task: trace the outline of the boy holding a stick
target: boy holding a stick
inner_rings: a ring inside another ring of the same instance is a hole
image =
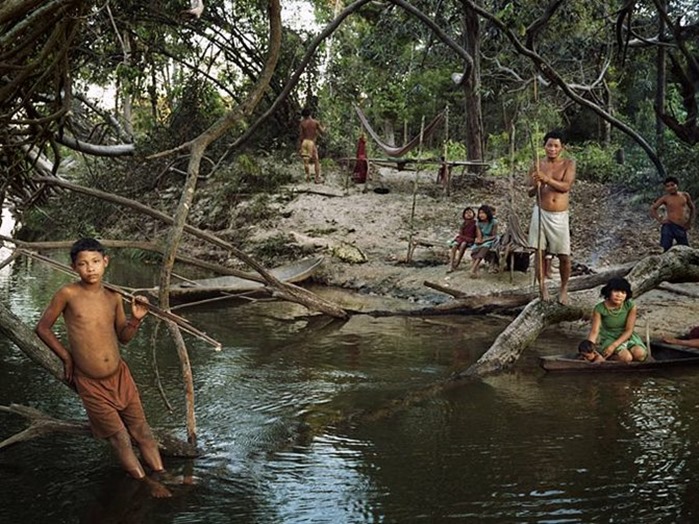
[[[74,243],[71,249],[71,264],[81,280],[63,286],[56,292],[37,325],[36,332],[43,342],[63,361],[66,379],[74,385],[85,407],[94,437],[108,439],[123,468],[134,478],[145,483],[151,495],[158,498],[171,496],[171,492],[156,478],[165,471],[157,443],[146,420],[138,391],[128,367],[120,356],[119,343],[125,344],[134,337],[143,318],[148,312],[146,297],[134,297],[131,304],[131,318],[127,320],[121,297],[103,285],[102,279],[109,262],[101,242],[91,238],[85,238]],[[64,318],[70,349],[66,348],[53,332],[53,326],[61,314]],[[147,476],[132,447],[131,438],[138,446],[144,461],[154,474],[153,478]]]
[[[564,139],[562,133],[552,130],[544,136],[544,146],[546,157],[539,162],[538,157],[528,172],[529,196],[536,196],[537,200],[533,210],[529,231],[529,245],[537,252],[536,275],[539,280],[543,300],[548,300],[548,293],[545,285],[546,271],[542,263],[545,252],[558,256],[560,264],[560,285],[559,300],[563,305],[568,303],[567,287],[571,272],[569,216],[569,194],[575,179],[575,161],[561,156],[564,150]]]

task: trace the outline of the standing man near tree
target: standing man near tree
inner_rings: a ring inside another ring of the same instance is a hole
[[[302,110],[302,119],[299,125],[299,144],[300,154],[303,160],[305,173],[305,180],[310,182],[310,162],[313,161],[315,172],[315,183],[322,183],[319,159],[316,141],[319,135],[324,132],[324,128],[319,121],[315,120],[312,116],[310,108],[307,107]]]
[[[548,300],[548,293],[545,285],[546,269],[541,267],[539,263],[547,252],[558,257],[560,264],[560,282],[559,303],[568,304],[567,288],[571,272],[569,213],[569,193],[574,182],[576,169],[574,160],[562,156],[565,146],[564,138],[561,132],[551,131],[544,136],[545,159],[535,162],[528,172],[529,196],[537,196],[537,202],[533,210],[529,231],[529,245],[537,252],[536,275],[541,284],[542,300]]]

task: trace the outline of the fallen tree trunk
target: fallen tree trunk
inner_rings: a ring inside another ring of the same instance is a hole
[[[474,295],[437,283],[425,281],[425,286],[455,297],[458,300],[437,306],[433,309],[442,313],[457,312],[463,314],[483,314],[495,312],[506,313],[516,309],[519,310],[538,297],[538,290],[533,292],[531,286],[517,288],[495,293]],[[632,262],[621,266],[609,269],[599,273],[571,278],[569,282],[569,292],[578,291],[588,289],[604,284],[611,278],[617,276],[626,276],[634,266]],[[559,282],[548,282],[549,294],[556,293]]]
[[[435,306],[406,310],[383,310],[359,311],[347,310],[353,314],[362,314],[376,317],[395,316],[415,316],[464,315],[481,315],[494,313],[505,314],[512,314],[521,311],[525,306],[538,297],[538,292],[533,292],[530,286],[512,289],[486,294],[470,294],[455,288],[448,287],[438,283],[425,281],[423,285],[457,298],[457,300]],[[577,291],[591,288],[605,284],[611,277],[628,275],[635,263],[629,263],[595,274],[572,278],[569,283],[569,291]],[[558,283],[549,283],[549,290],[552,295],[557,289]]]
[[[387,417],[445,391],[479,380],[483,377],[507,370],[536,339],[544,328],[559,322],[577,320],[588,317],[594,306],[600,299],[598,289],[574,292],[569,295],[570,305],[566,306],[556,302],[542,302],[537,298],[526,306],[519,315],[496,339],[492,345],[478,361],[465,370],[453,374],[448,378],[416,390],[411,391],[376,408],[354,412],[331,418],[329,425],[354,427],[358,424],[375,421]],[[634,297],[638,297],[665,282],[699,282],[699,250],[678,246],[663,254],[648,257],[637,262],[627,277],[632,287]]]
[[[566,306],[556,302],[543,302],[537,299],[527,305],[517,318],[499,335],[486,353],[474,364],[466,370],[454,375],[454,379],[460,379],[466,376],[483,376],[501,371],[512,365],[546,327],[564,321],[578,320],[588,316],[599,298],[599,292],[595,290],[586,290],[570,294],[570,305]],[[699,282],[699,250],[682,246],[678,246],[661,255],[650,256],[638,262],[626,277],[631,285],[634,297],[640,296],[664,282]]]
[[[22,352],[74,392],[74,388],[65,380],[63,365],[61,361],[38,337],[34,332],[0,302],[0,332],[19,347]],[[60,421],[29,407],[13,405],[9,407],[2,407],[1,411],[17,414],[29,419],[30,427],[0,443],[0,449],[7,446],[56,431],[89,436],[90,432],[86,421]],[[153,428],[155,434],[163,453],[169,456],[193,457],[199,455],[199,450],[187,442],[178,439],[165,430]]]
[[[286,290],[289,296],[295,297],[297,303],[336,318],[346,319],[349,315],[339,306],[311,293],[303,288],[279,281],[272,275],[259,263],[248,255],[229,243],[206,231],[201,230],[190,225],[184,225],[184,231],[220,247],[228,251],[234,256],[258,272],[267,285],[283,294]],[[50,177],[34,177],[35,181],[85,194],[131,208],[157,219],[167,224],[173,224],[173,219],[167,215],[142,204],[127,198],[68,182],[64,180]]]

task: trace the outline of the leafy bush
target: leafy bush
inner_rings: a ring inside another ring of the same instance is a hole
[[[629,166],[618,162],[617,158],[619,149],[618,147],[602,147],[597,143],[589,142],[579,147],[571,147],[571,154],[576,159],[577,174],[578,178],[592,182],[609,183],[627,183],[631,170]]]

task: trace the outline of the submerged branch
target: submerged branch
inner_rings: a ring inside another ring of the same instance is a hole
[[[18,415],[29,421],[29,426],[25,429],[0,442],[0,451],[13,445],[55,433],[69,434],[91,438],[92,434],[88,421],[72,420],[63,420],[57,419],[37,409],[27,406],[15,404],[7,406],[0,406],[0,412]],[[170,457],[193,458],[201,455],[201,451],[176,438],[169,430],[158,428],[151,428],[163,454]]]

